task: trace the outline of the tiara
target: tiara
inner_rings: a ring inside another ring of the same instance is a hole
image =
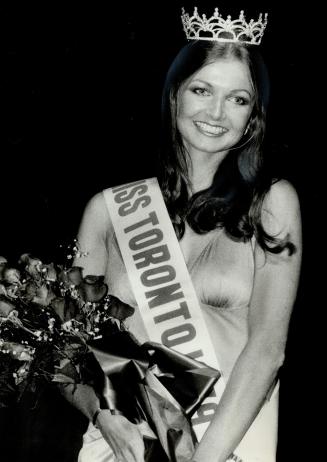
[[[249,23],[245,21],[244,11],[241,11],[238,19],[232,20],[230,14],[224,20],[216,7],[212,17],[208,18],[203,13],[202,18],[198,13],[197,7],[194,8],[193,16],[190,16],[182,7],[182,15],[181,17],[184,31],[188,40],[205,40],[227,42],[238,42],[255,45],[260,45],[267,23],[268,13],[263,17],[261,12],[257,21],[251,19]]]

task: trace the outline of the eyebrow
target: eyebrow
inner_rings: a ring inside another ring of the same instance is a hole
[[[241,92],[241,91],[245,92],[250,96],[248,97],[253,98],[253,93],[246,89],[240,88],[242,89],[232,89],[231,92]],[[195,82],[199,82],[206,85],[210,86],[212,89],[213,85],[207,81],[201,80],[203,79],[197,79],[197,78],[193,80],[189,83],[191,84]]]

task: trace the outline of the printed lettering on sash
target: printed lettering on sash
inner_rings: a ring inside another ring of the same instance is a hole
[[[150,339],[163,344],[219,370],[221,369],[216,356],[203,315],[176,236],[171,222],[156,177],[105,190],[104,195],[133,291],[146,329]],[[222,377],[217,383],[211,395],[206,399],[193,418],[192,423],[198,439],[200,439],[212,418],[225,386]]]

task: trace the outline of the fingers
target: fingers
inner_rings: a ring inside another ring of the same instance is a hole
[[[133,448],[128,447],[130,448],[125,447],[127,448],[120,448],[117,455],[114,450],[115,458],[116,462],[144,462],[144,450],[140,451],[139,451],[133,447]]]
[[[135,424],[132,423],[123,416],[117,415],[111,415],[110,411],[104,410],[98,416],[97,424],[103,436],[113,451],[117,462],[144,462],[144,454],[145,448],[143,438],[141,433]]]
[[[114,453],[115,457],[115,461],[120,462],[144,462],[145,445],[141,434],[138,430],[134,424],[130,424],[130,427],[126,433],[127,428],[124,428],[124,433],[121,433],[119,438],[111,438],[110,445]]]
[[[134,456],[133,462],[134,462],[135,459],[135,462],[144,462],[144,455],[145,449],[144,444],[142,439],[141,442],[139,445],[135,445],[133,448],[133,458]]]
[[[144,462],[144,457],[145,447],[143,439],[141,434],[135,425],[131,433],[133,434],[131,438],[130,443],[127,449],[128,449],[129,453],[132,457],[131,462]],[[130,462],[129,459],[128,462]]]

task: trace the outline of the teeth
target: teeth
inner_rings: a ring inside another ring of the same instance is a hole
[[[196,126],[197,126],[202,130],[210,134],[212,134],[216,135],[221,134],[227,132],[227,129],[223,127],[219,126],[213,126],[203,122],[197,122],[199,121],[195,122]]]

